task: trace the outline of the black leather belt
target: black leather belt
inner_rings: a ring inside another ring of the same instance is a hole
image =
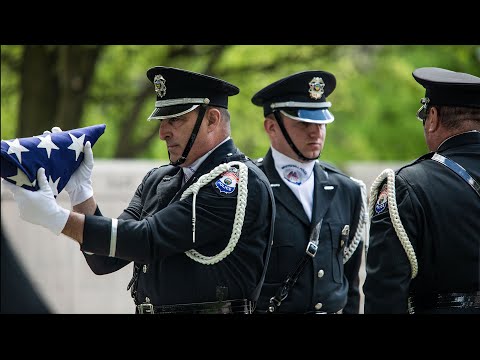
[[[480,310],[480,291],[470,293],[444,293],[423,295],[413,295],[408,298],[409,313],[421,312],[421,311],[437,309],[445,309],[449,308],[454,309],[476,309]]]
[[[214,302],[195,303],[167,305],[155,305],[148,303],[144,303],[136,306],[138,314],[217,314],[232,314],[236,313],[249,314],[253,313],[255,306],[254,302],[246,299],[240,299],[236,300],[230,300]]]

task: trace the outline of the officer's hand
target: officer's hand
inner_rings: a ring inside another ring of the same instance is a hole
[[[87,142],[84,147],[84,158],[81,164],[71,177],[65,187],[65,189],[69,195],[72,206],[78,205],[93,196],[93,190],[91,178],[94,163],[93,154],[91,147],[91,143]],[[53,127],[51,131],[45,131],[44,134],[63,132],[60,127]]]
[[[61,128],[59,127],[53,127],[51,131],[47,130],[43,132],[43,135],[49,135],[47,134],[62,132]]]
[[[82,162],[78,168],[73,174],[66,185],[65,189],[69,195],[71,202],[72,206],[79,204],[92,197],[93,195],[93,190],[91,177],[93,169],[94,163],[93,152],[91,148],[91,144],[88,140],[84,147],[84,158]]]
[[[36,191],[31,191],[11,183],[2,179],[2,184],[12,192],[19,209],[20,217],[24,220],[33,224],[40,225],[48,229],[58,236],[61,233],[69,217],[70,211],[59,206],[55,200],[52,190],[49,185],[46,177],[44,168],[40,168],[37,173],[37,181],[40,189]]]

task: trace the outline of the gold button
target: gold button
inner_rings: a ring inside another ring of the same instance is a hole
[[[318,310],[320,310],[322,308],[323,304],[322,303],[318,303],[315,305],[315,309]]]
[[[324,270],[322,269],[321,268],[318,272],[318,277],[321,278],[324,276]]]

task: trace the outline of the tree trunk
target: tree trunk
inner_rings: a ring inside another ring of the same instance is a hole
[[[20,96],[19,117],[19,124],[17,128],[17,137],[26,137],[41,134],[45,129],[50,129],[55,118],[58,89],[55,68],[55,51],[50,47],[39,45],[25,46],[21,68]]]
[[[101,50],[100,46],[86,46],[71,45],[67,46],[60,46],[58,50],[57,73],[59,92],[56,115],[53,124],[64,129],[78,128],[80,125],[89,88],[94,72],[96,62]]]
[[[97,59],[102,49],[102,46],[88,46],[72,45],[62,46],[30,45],[25,47],[21,69],[21,94],[19,116],[18,137],[24,137],[37,135],[49,130],[54,126],[58,126],[66,130],[79,127],[87,94],[94,72]]]

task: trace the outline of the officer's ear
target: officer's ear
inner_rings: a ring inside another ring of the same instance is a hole
[[[426,127],[426,131],[432,133],[438,130],[441,124],[440,121],[439,115],[438,108],[434,106],[433,106],[429,108],[429,113],[427,114]]]
[[[271,115],[266,116],[264,120],[264,128],[267,134],[272,135],[277,131],[277,123],[273,116],[274,115],[269,114]]]
[[[221,117],[221,114],[219,110],[215,108],[208,108],[206,115],[207,124],[208,128],[209,131],[213,131],[218,125],[220,121]]]

